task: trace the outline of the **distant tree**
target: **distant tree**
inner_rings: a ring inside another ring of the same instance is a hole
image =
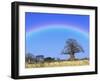
[[[55,60],[59,61],[62,59],[58,58]]]
[[[66,42],[66,44],[62,52],[62,54],[69,54],[70,55],[70,59],[68,60],[75,60],[75,53],[84,52],[83,48],[81,47],[75,39],[68,39]]]
[[[44,60],[44,55],[37,55],[36,57],[36,61],[39,62],[43,62]]]
[[[46,57],[44,60],[44,61],[49,62],[51,62],[55,60],[54,58],[50,57]]]
[[[33,54],[29,53],[25,55],[25,62],[30,63],[36,62],[35,61],[35,56]]]

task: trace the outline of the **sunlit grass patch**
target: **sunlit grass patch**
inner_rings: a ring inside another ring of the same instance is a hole
[[[57,62],[59,61],[49,62],[35,63],[30,64],[26,63],[25,66],[27,68],[33,68],[46,67],[54,67],[67,66],[80,66],[89,65],[89,60],[78,60],[74,61],[61,61]]]

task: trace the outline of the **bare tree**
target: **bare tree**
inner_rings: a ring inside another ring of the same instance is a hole
[[[31,63],[35,62],[35,56],[33,54],[29,53],[25,55],[25,62],[27,63]]]
[[[70,59],[68,60],[75,60],[75,53],[84,52],[83,48],[81,47],[75,39],[68,39],[66,42],[66,44],[62,52],[62,54],[69,54],[70,55]]]

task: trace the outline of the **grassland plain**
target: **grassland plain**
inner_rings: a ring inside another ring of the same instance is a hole
[[[74,61],[59,61],[49,62],[35,63],[30,63],[32,64],[27,63],[25,64],[25,68],[34,68],[47,67],[54,67],[67,66],[80,66],[89,65],[89,60],[78,60]]]

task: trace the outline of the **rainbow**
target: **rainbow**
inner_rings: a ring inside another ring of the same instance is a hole
[[[38,27],[37,28],[31,27],[34,29],[29,30],[31,31],[26,32],[26,37],[28,37],[32,35],[33,33],[37,33],[45,30],[54,29],[63,29],[67,30],[65,29],[70,30],[77,32],[78,32],[87,37],[89,36],[89,33],[85,31],[83,31],[83,30],[72,26],[60,25],[46,25],[48,26]]]

